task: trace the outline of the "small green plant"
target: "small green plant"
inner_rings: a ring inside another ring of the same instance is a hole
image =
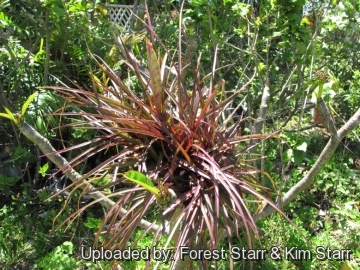
[[[6,113],[0,113],[0,117],[6,118],[12,121],[15,125],[19,125],[24,119],[25,114],[30,104],[35,98],[38,94],[38,92],[36,92],[31,95],[28,98],[24,103],[22,106],[21,113],[17,113],[15,114],[11,112],[8,108],[4,107]]]

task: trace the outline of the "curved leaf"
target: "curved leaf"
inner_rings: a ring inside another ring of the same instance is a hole
[[[4,113],[0,113],[0,117],[6,118],[12,121],[14,121],[14,119],[9,116],[9,115]]]
[[[37,90],[36,92],[29,96],[27,100],[25,102],[22,107],[21,114],[23,116],[25,115],[26,111],[28,108],[28,107],[30,104],[38,94]]]
[[[12,112],[6,107],[4,105],[4,108],[6,112],[6,114],[2,113],[1,116],[9,119],[15,123],[17,125],[18,125],[18,121],[17,120],[14,116]]]
[[[160,199],[160,190],[154,186],[154,185],[150,179],[148,178],[143,174],[137,171],[131,170],[126,173],[125,173],[124,177],[128,180],[137,184],[141,186],[151,193],[156,196],[157,199]]]
[[[148,61],[148,65],[150,76],[150,84],[152,92],[152,102],[155,106],[157,111],[161,113],[163,110],[164,103],[163,98],[163,92],[162,87],[160,66],[155,52],[153,48],[153,46],[149,40],[146,40],[147,51]]]

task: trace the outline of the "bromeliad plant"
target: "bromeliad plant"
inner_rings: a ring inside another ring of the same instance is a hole
[[[209,80],[209,87],[205,85],[206,78],[201,79],[197,68],[193,75],[195,79],[192,88],[187,88],[183,77],[181,64],[176,68],[175,77],[171,82],[166,75],[167,52],[163,58],[158,58],[151,42],[146,39],[147,59],[147,68],[143,67],[119,37],[119,46],[124,55],[124,62],[143,90],[140,94],[127,84],[109,67],[98,58],[98,65],[106,76],[104,83],[93,74],[95,88],[91,91],[79,88],[51,87],[67,100],[67,106],[75,106],[83,110],[65,114],[83,118],[71,124],[97,130],[99,135],[91,141],[68,149],[87,147],[71,164],[74,166],[90,156],[109,148],[115,149],[116,153],[85,175],[78,185],[83,187],[83,178],[90,183],[106,175],[112,179],[105,187],[114,186],[112,193],[106,193],[109,198],[116,198],[116,204],[108,213],[99,232],[98,237],[105,225],[109,225],[102,245],[106,248],[126,248],[135,229],[154,204],[159,206],[161,213],[151,225],[158,228],[157,234],[169,234],[169,240],[164,248],[168,248],[171,238],[175,244],[175,252],[181,246],[187,246],[198,249],[216,249],[223,238],[228,237],[230,250],[233,236],[247,235],[247,248],[254,248],[254,240],[258,230],[252,216],[264,202],[274,205],[271,199],[273,194],[254,177],[263,173],[247,165],[243,157],[246,152],[246,143],[251,139],[261,140],[275,135],[243,135],[238,132],[242,119],[238,119],[229,125],[223,116],[225,111],[252,81],[250,80],[241,88],[228,97],[224,95],[224,80],[215,85],[215,64]],[[175,259],[171,264],[171,268],[179,267],[183,262]],[[199,262],[203,269],[209,268],[208,262],[204,260]],[[128,182],[138,184],[138,187],[129,187]],[[97,187],[98,192],[103,187]]]

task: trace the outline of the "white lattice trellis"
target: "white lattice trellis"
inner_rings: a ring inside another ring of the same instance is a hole
[[[107,5],[108,9],[108,13],[111,21],[120,25],[126,29],[129,30],[131,26],[131,21],[132,13],[134,10],[134,5],[123,5],[113,4],[109,4]]]

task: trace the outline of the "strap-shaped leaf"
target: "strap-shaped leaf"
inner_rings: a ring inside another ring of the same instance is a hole
[[[150,41],[146,39],[147,51],[148,61],[148,65],[150,77],[150,83],[152,94],[151,99],[152,97],[152,102],[155,106],[157,111],[161,113],[163,110],[164,103],[163,100],[163,94],[161,78],[159,61],[158,60],[156,54]]]
[[[38,94],[37,90],[36,92],[29,96],[27,100],[25,102],[22,107],[21,114],[23,116],[24,116],[28,108],[28,107],[30,104]]]
[[[150,179],[148,178],[143,174],[139,172],[134,170],[129,170],[131,171],[126,172],[124,176],[126,179],[137,184],[141,186],[151,193],[156,196],[157,200],[161,199],[160,198],[160,190],[154,186],[154,185]]]
[[[6,112],[6,114],[2,113],[1,116],[9,119],[15,123],[17,125],[19,124],[17,119],[15,118],[13,114],[8,108],[4,106],[4,108]]]
[[[9,116],[9,115],[4,113],[0,113],[0,117],[6,118],[12,121],[13,121],[13,118]]]

